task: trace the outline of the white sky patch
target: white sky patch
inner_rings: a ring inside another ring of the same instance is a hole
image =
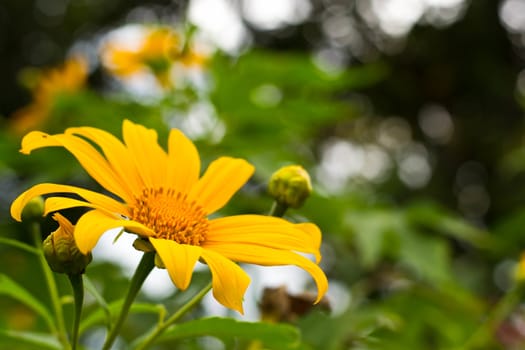
[[[206,37],[216,45],[223,50],[232,53],[239,52],[249,41],[249,35],[243,24],[240,16],[229,2],[225,0],[192,0],[189,5],[188,12],[188,18],[190,22],[198,26],[202,32],[204,37]]]
[[[329,141],[322,149],[321,160],[316,172],[319,182],[325,186],[327,190],[336,192],[344,188],[349,178],[358,174],[364,165],[365,159],[365,153],[361,147],[348,141],[338,139]]]
[[[402,36],[408,33],[414,24],[418,21],[425,11],[425,7],[423,1],[419,0],[372,0],[372,9],[378,19],[380,28],[386,33],[393,36]]]
[[[408,187],[413,189],[424,187],[430,180],[432,173],[432,169],[428,157],[428,153],[425,147],[419,144],[413,143],[408,147],[400,151],[398,157],[398,175],[401,181]]]
[[[158,103],[158,99],[164,94],[164,91],[159,84],[153,75],[148,72],[138,72],[134,74],[126,77],[119,78],[119,80],[123,89],[128,93],[140,100],[141,103],[147,104],[151,104]]]
[[[369,144],[364,146],[365,156],[366,161],[364,163],[362,168],[360,172],[362,176],[373,182],[381,182],[387,180],[390,170],[393,166],[392,161],[389,155],[382,147],[373,144]]]
[[[502,4],[499,11],[499,16],[505,27],[511,31],[516,32],[525,32],[525,0],[505,0]]]
[[[310,15],[312,8],[309,0],[267,0],[263,1],[257,0],[242,0],[242,6],[243,14],[246,19],[255,26],[264,30],[271,30],[280,28],[289,25],[297,24],[303,22]]]
[[[146,37],[147,31],[145,25],[129,24],[111,31],[106,34],[102,44],[114,44],[120,48],[127,50],[138,50],[141,46],[143,42]]]
[[[415,24],[421,21],[434,25],[439,26],[447,25],[454,22],[463,14],[467,4],[466,0],[362,0],[357,3],[359,11],[368,22],[377,26],[386,34],[395,37],[403,37],[410,31]]]
[[[194,103],[186,110],[172,110],[165,114],[164,119],[168,126],[172,128],[180,128],[191,140],[205,139],[209,142],[216,143],[220,142],[226,133],[226,126],[224,122],[218,118],[216,111],[213,104],[206,100],[202,100]]]
[[[454,130],[454,125],[453,120],[450,114],[443,106],[435,104],[430,104],[423,107],[420,112],[418,118],[419,124],[423,132],[432,140],[440,144],[445,144],[449,142],[452,137]]]
[[[322,151],[320,164],[316,170],[316,176],[320,183],[329,191],[337,192],[343,189],[347,184],[349,179],[360,178],[375,182],[380,182],[386,180],[393,165],[391,158],[387,151],[381,146],[373,144],[359,144],[340,139],[332,139],[323,146]]]
[[[404,147],[410,143],[412,138],[412,133],[410,124],[404,119],[399,117],[389,117],[382,121],[378,131],[377,139],[379,144],[390,150],[396,151]]]
[[[428,6],[439,7],[446,8],[455,7],[461,5],[466,1],[464,0],[424,0],[423,2]]]
[[[339,282],[330,280],[329,284],[329,288],[325,296],[330,304],[331,310],[330,316],[335,317],[344,313],[348,308],[352,300],[351,292],[346,284]]]

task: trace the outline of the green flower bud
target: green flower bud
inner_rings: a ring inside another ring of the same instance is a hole
[[[60,214],[57,213],[53,215],[53,219],[59,223],[59,226],[57,230],[53,232],[44,240],[43,245],[44,254],[48,263],[52,270],[58,273],[65,273],[71,275],[81,274],[84,273],[86,266],[92,261],[92,254],[84,255],[80,252],[75,242],[73,233],[74,227],[68,220]]]
[[[21,216],[23,221],[41,221],[43,217],[44,213],[44,199],[40,196],[38,196],[33,198],[27,203],[22,212]]]
[[[277,171],[271,176],[268,187],[268,190],[271,196],[280,204],[293,208],[297,208],[301,207],[312,191],[310,176],[304,168],[298,165],[292,165],[283,167]]]
[[[133,243],[133,247],[137,250],[145,252],[151,252],[155,251],[154,247],[152,245],[147,239],[141,238],[137,238]]]
[[[158,268],[164,269],[166,268],[162,260],[158,254],[155,254],[154,261],[155,266]]]

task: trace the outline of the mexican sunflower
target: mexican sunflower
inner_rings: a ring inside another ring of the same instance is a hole
[[[85,58],[77,56],[66,60],[62,66],[47,70],[42,73],[32,90],[33,100],[31,104],[15,112],[10,121],[10,129],[19,134],[23,134],[42,125],[51,112],[56,98],[62,94],[75,92],[82,89],[87,79],[88,71],[88,67]]]
[[[54,146],[64,147],[76,158],[89,175],[114,196],[110,196],[73,186],[45,183],[36,185],[24,192],[11,205],[11,215],[20,222],[22,209],[34,196],[51,195],[45,201],[45,214],[72,207],[92,208],[80,217],[75,227],[74,236],[80,251],[85,254],[92,250],[101,236],[110,229],[123,227],[126,232],[133,233],[149,241],[162,261],[173,283],[181,290],[188,288],[195,264],[201,258],[211,270],[213,295],[224,306],[243,312],[242,299],[251,278],[234,262],[252,263],[262,265],[296,265],[307,271],[316,282],[318,291],[316,302],[320,301],[328,286],[326,277],[318,265],[300,253],[312,254],[318,264],[320,257],[321,232],[313,223],[293,224],[281,218],[258,215],[239,215],[215,218],[208,216],[224,206],[252,175],[254,167],[243,159],[222,157],[212,162],[200,178],[200,158],[194,145],[180,130],[171,129],[168,140],[168,152],[158,145],[156,132],[129,121],[123,121],[123,143],[112,135],[102,130],[90,127],[69,128],[62,134],[52,135],[34,131],[23,137],[21,152],[27,154],[38,148]],[[65,193],[76,194],[83,199],[60,197]]]
[[[114,74],[121,77],[128,77],[146,70],[152,72],[162,86],[166,87],[171,84],[170,79],[171,70],[174,63],[178,62],[185,66],[201,66],[204,62],[204,56],[200,55],[193,49],[189,47],[185,48],[184,37],[173,29],[165,27],[144,29],[144,37],[139,42],[138,46],[134,48],[127,48],[117,42],[109,40],[102,48],[102,56],[104,65]]]

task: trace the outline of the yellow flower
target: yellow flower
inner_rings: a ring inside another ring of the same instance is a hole
[[[253,174],[254,167],[243,159],[222,157],[212,162],[200,179],[200,159],[194,144],[177,129],[172,129],[169,135],[167,152],[158,145],[156,132],[126,120],[123,124],[123,143],[112,135],[102,130],[89,127],[68,128],[63,134],[51,135],[40,132],[31,132],[22,139],[21,153],[27,154],[38,148],[53,146],[63,147],[73,154],[89,175],[108,191],[120,199],[73,186],[45,183],[36,185],[24,192],[11,205],[11,215],[20,222],[22,209],[33,197],[44,194],[75,193],[84,200],[55,196],[48,197],[45,202],[45,214],[62,209],[81,206],[92,208],[79,219],[75,228],[75,240],[81,252],[85,254],[92,250],[101,236],[108,230],[119,227],[149,240],[166,268],[174,284],[181,290],[188,288],[195,264],[200,259],[207,263],[212,273],[213,296],[222,304],[243,313],[242,299],[250,280],[248,275],[233,261],[263,265],[296,265],[310,273],[317,285],[318,292],[316,302],[321,300],[328,286],[326,277],[318,265],[297,252],[312,254],[319,263],[321,234],[317,226],[311,223],[292,224],[284,219],[258,215],[240,215],[209,219],[210,214],[222,208]]]
[[[184,38],[177,32],[170,28],[164,27],[156,27],[147,29],[145,37],[138,47],[134,49],[123,48],[116,43],[108,42],[103,48],[102,56],[104,65],[114,74],[121,77],[128,77],[145,70],[151,72],[157,79],[162,86],[167,87],[171,85],[171,79],[170,75],[172,66],[175,62],[179,62],[185,66],[200,65],[204,64],[204,56],[197,53],[192,49],[184,48]]]
[[[22,134],[40,127],[45,122],[51,111],[55,100],[60,94],[74,92],[80,90],[85,84],[87,76],[87,61],[83,58],[78,56],[66,60],[63,65],[43,72],[32,92],[33,98],[33,102],[29,105],[17,111],[12,117],[10,122],[11,129],[18,134]]]

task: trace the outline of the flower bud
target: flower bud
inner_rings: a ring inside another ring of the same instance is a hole
[[[92,258],[91,252],[86,255],[84,255],[80,252],[75,242],[73,233],[74,227],[68,220],[57,212],[52,218],[60,224],[57,230],[53,232],[44,240],[43,245],[44,254],[48,263],[52,270],[58,273],[65,273],[71,275],[80,274],[84,273],[86,266],[91,262]]]
[[[302,167],[297,165],[291,165],[283,167],[277,171],[271,176],[268,187],[268,190],[271,196],[280,204],[293,208],[297,208],[301,207],[312,191],[310,177],[306,170]]]
[[[23,221],[38,221],[42,220],[44,213],[44,199],[40,196],[38,196],[33,198],[27,203],[22,212],[21,216]]]
[[[146,239],[140,237],[136,239],[135,240],[132,245],[137,250],[144,252],[151,252],[155,251],[155,250],[151,243]]]
[[[158,254],[155,254],[154,261],[154,263],[157,268],[164,269],[166,268],[165,265],[162,260]]]

